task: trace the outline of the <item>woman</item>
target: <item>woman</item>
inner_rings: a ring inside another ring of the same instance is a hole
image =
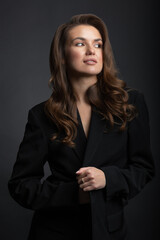
[[[149,139],[149,119],[147,107],[142,92],[127,88],[125,82],[119,79],[106,27],[103,21],[93,14],[80,14],[72,17],[69,22],[60,26],[55,33],[51,46],[50,55],[50,61],[51,77],[50,82],[53,91],[51,97],[46,101],[37,105],[30,110],[23,140],[21,144],[8,186],[11,196],[21,205],[35,211],[28,239],[64,240],[69,239],[115,240],[128,239],[123,209],[130,199],[139,193],[146,183],[150,181],[154,174],[154,168]],[[50,165],[51,175],[42,181],[44,174],[43,167],[46,162]]]

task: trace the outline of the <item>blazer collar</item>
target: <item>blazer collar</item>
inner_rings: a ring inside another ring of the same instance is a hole
[[[83,167],[86,166],[93,164],[93,157],[96,150],[101,141],[106,124],[106,120],[101,119],[104,117],[97,112],[95,108],[92,108],[90,124],[89,128],[88,137],[86,138],[83,128],[79,113],[77,108],[77,117],[79,124],[79,126],[77,130],[77,136],[74,142],[75,142],[76,146],[73,150],[81,162]]]

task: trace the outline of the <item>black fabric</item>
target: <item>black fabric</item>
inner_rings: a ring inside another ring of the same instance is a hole
[[[60,142],[50,140],[52,134],[57,133],[57,128],[46,116],[44,112],[44,102],[35,106],[29,111],[28,120],[23,139],[20,145],[13,171],[10,179],[8,185],[11,196],[22,206],[34,210],[36,214],[31,232],[37,231],[37,233],[43,231],[43,225],[47,219],[38,217],[37,211],[52,211],[56,208],[60,211],[65,207],[80,207],[78,197],[79,187],[76,177],[76,172],[79,168],[90,166],[98,168],[104,172],[106,179],[106,186],[102,189],[89,191],[90,197],[91,210],[92,240],[113,240],[127,239],[125,229],[124,206],[128,203],[131,198],[135,197],[154,176],[154,165],[150,145],[150,137],[149,114],[143,94],[135,90],[128,91],[129,97],[129,103],[135,105],[138,111],[137,117],[127,124],[127,129],[122,132],[118,132],[116,123],[112,131],[106,132],[106,127],[108,123],[93,107],[88,135],[86,144],[82,125],[79,125],[77,137],[75,138],[76,148],[71,148]],[[44,165],[48,161],[52,175],[42,181],[44,175]],[[49,240],[52,232],[46,232],[45,240]],[[60,240],[59,235],[53,240]],[[51,224],[53,219],[50,219]],[[42,224],[39,224],[40,219]]]
[[[77,119],[79,124],[77,133],[76,144],[76,148],[79,153],[79,156],[82,162],[83,162],[85,152],[87,143],[87,139],[84,132],[83,127],[80,116],[78,109],[77,107]]]
[[[37,211],[34,215],[31,226],[31,229],[28,238],[28,240],[39,240],[46,239],[46,235],[47,236],[47,240],[52,240],[56,239],[61,240],[91,240],[92,238],[91,212],[91,208],[90,204],[83,204],[83,205],[72,207],[71,206],[67,207],[55,208],[54,210],[50,211]]]

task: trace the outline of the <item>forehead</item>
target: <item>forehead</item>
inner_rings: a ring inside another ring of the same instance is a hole
[[[76,38],[77,37],[92,38],[102,38],[100,32],[94,27],[90,25],[80,25],[76,26],[69,30],[68,35],[68,39]]]

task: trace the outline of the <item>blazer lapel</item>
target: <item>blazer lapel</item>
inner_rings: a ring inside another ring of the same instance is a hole
[[[97,148],[100,143],[101,139],[103,136],[103,132],[105,129],[106,124],[106,120],[102,120],[103,117],[97,112],[96,112],[95,108],[92,108],[92,110],[90,124],[88,135],[88,138],[86,138],[83,128],[79,113],[77,108],[77,117],[79,124],[79,126],[77,130],[77,136],[75,140],[74,141],[76,145],[76,147],[72,149],[81,162],[82,166],[86,166],[93,165],[93,157],[95,152]]]
[[[103,117],[97,112],[96,112],[93,107],[92,112],[92,114],[91,119],[89,131],[87,141],[87,143],[84,156],[83,163],[83,167],[87,166],[92,165],[94,164],[93,159],[94,154],[96,151],[100,143],[103,136],[103,133],[105,129],[106,124],[106,120],[102,120]]]
[[[84,155],[87,143],[87,138],[86,138],[84,133],[82,124],[78,110],[77,108],[77,118],[79,125],[77,129],[77,135],[74,141],[76,145],[76,147],[74,148],[72,148],[76,155],[79,159],[82,164],[84,157]]]

